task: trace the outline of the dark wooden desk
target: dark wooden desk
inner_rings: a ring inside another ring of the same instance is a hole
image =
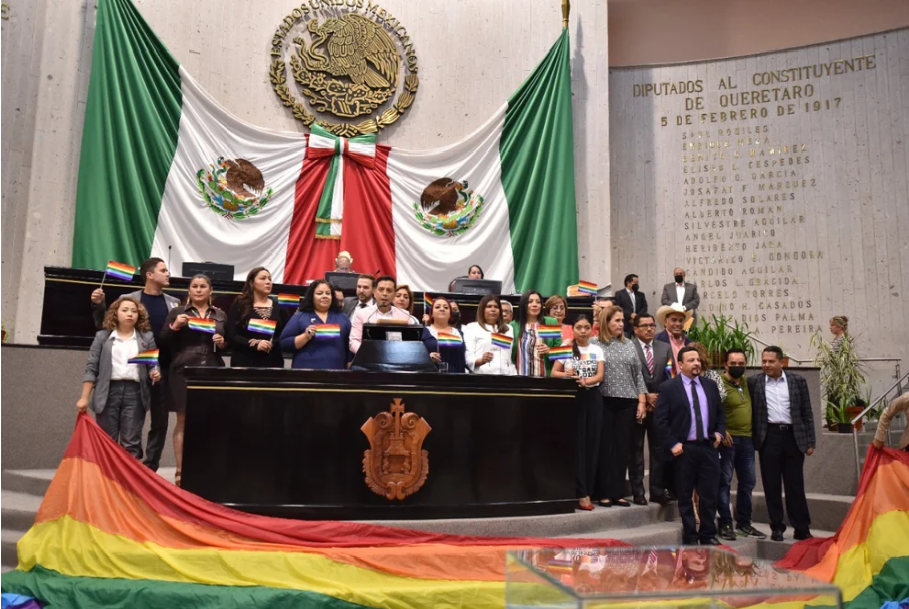
[[[374,519],[484,517],[563,513],[574,511],[576,421],[574,384],[566,380],[464,375],[247,369],[189,368],[186,372],[189,390],[182,487],[207,499],[249,512],[306,519]],[[406,411],[421,415],[432,428],[421,447],[428,452],[428,477],[420,490],[402,500],[390,500],[371,491],[364,480],[363,460],[370,443],[360,428],[370,418],[388,410],[395,399],[402,399]]]

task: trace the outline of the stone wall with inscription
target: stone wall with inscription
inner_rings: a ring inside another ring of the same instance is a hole
[[[881,34],[757,56],[668,66],[613,69],[610,74],[610,99],[612,277],[616,286],[627,272],[638,273],[656,310],[662,285],[671,281],[672,267],[683,266],[701,294],[700,314],[725,314],[747,324],[764,341],[781,344],[796,356],[808,356],[810,334],[819,329],[827,333],[828,319],[835,314],[849,315],[852,334],[861,334],[866,356],[907,356],[909,332],[906,315],[909,292],[909,140],[909,28]]]

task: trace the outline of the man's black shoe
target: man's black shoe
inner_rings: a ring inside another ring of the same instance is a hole
[[[798,541],[809,539],[814,537],[809,530],[804,532],[798,532],[794,533],[794,539]]]
[[[651,497],[651,501],[665,507],[671,505],[672,501],[664,495],[655,498]]]
[[[773,531],[771,535],[771,540],[774,541],[783,541],[784,539],[783,532],[781,531]]]
[[[723,544],[715,537],[712,537],[708,539],[704,539],[700,540],[700,545],[718,546]]]
[[[664,496],[670,501],[675,501],[677,500],[677,496],[672,491],[666,490]]]
[[[648,503],[644,496],[635,496],[633,499],[633,503],[636,505],[644,506],[648,505]]]
[[[724,524],[720,526],[719,537],[725,540],[732,541],[737,539],[736,535],[731,524]]]
[[[750,525],[740,526],[739,525],[738,530],[743,536],[756,538],[759,539],[766,539],[767,535]]]

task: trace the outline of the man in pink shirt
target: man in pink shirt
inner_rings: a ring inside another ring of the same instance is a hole
[[[376,304],[365,308],[358,308],[351,320],[352,326],[349,341],[349,349],[353,354],[357,353],[362,343],[364,323],[377,323],[381,319],[389,319],[406,321],[417,325],[417,320],[406,311],[392,305],[396,284],[395,278],[386,275],[378,278],[374,291]]]

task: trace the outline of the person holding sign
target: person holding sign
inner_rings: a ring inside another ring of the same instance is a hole
[[[225,365],[220,352],[225,348],[225,325],[228,315],[211,304],[212,287],[210,278],[203,274],[197,274],[191,278],[188,290],[188,298],[184,305],[171,310],[166,319],[159,338],[160,348],[169,350],[171,355],[169,368],[167,405],[169,412],[176,412],[177,420],[172,436],[176,463],[175,485],[180,486],[181,480],[187,389],[184,373],[186,366],[221,367]]]
[[[96,421],[103,430],[137,459],[142,459],[141,434],[146,412],[151,404],[150,384],[161,380],[157,352],[146,309],[133,298],[121,297],[112,304],[103,320],[103,329],[96,333],[85,369],[81,396],[76,404],[79,413],[85,413],[89,407],[96,413]]]
[[[423,329],[422,340],[435,364],[446,363],[448,367],[448,371],[454,373],[466,373],[466,349],[463,335],[460,330],[451,325],[452,312],[451,303],[445,298],[440,296],[433,299],[429,319],[429,324]]]
[[[279,307],[270,297],[272,289],[272,279],[269,271],[263,267],[256,267],[249,272],[241,293],[230,307],[226,324],[227,340],[232,350],[231,367],[284,368],[284,363],[281,350],[274,345],[275,335],[280,336],[290,316],[287,307]]]
[[[604,377],[604,358],[602,349],[599,345],[590,343],[592,328],[592,321],[588,315],[582,313],[576,319],[572,327],[573,337],[571,346],[553,348],[550,352],[550,358],[555,360],[552,370],[551,376],[557,378],[570,378],[577,382],[579,388],[576,398],[578,409],[577,467],[576,491],[580,509],[589,511],[595,509],[590,498],[596,483],[603,415],[603,402],[598,388]],[[560,352],[567,349],[565,355]]]
[[[289,321],[280,336],[281,351],[293,353],[292,368],[299,369],[344,370],[350,360],[348,345],[351,327],[350,320],[337,305],[333,296],[331,284],[324,280],[318,280],[311,283],[297,313]]]
[[[487,294],[481,300],[478,306],[477,321],[469,324],[464,329],[467,368],[472,372],[479,374],[502,375],[516,375],[516,370],[512,360],[512,351],[514,340],[513,329],[502,320],[500,299],[497,295]]]

